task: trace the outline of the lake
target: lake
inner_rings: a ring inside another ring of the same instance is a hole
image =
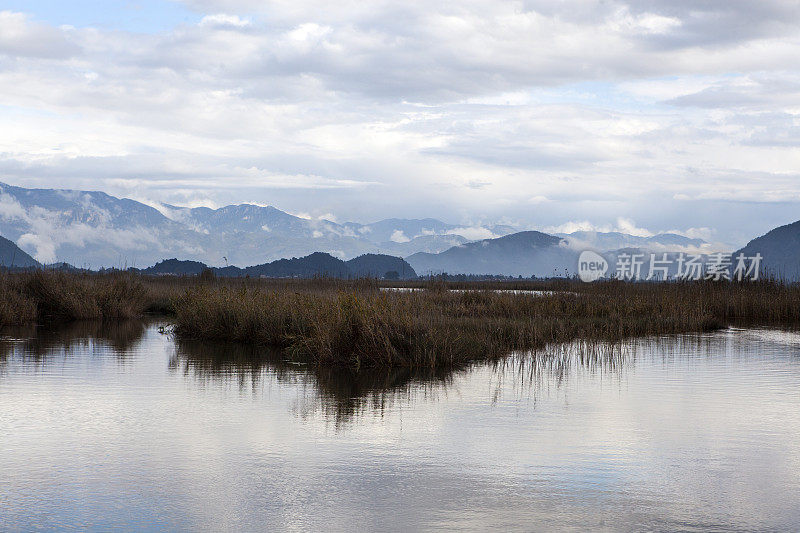
[[[788,331],[731,328],[715,333],[640,339],[615,346],[567,344],[450,373],[387,371],[357,374],[290,365],[269,351],[204,343],[179,343],[155,321],[117,324],[79,323],[58,329],[26,328],[6,331],[0,343],[0,530],[58,529],[283,530],[587,530],[798,530],[800,516],[800,334]]]
[[[535,296],[549,296],[557,293],[553,291],[533,290],[521,289],[448,289],[448,292],[456,293],[479,292],[488,292],[500,294],[530,295]],[[422,292],[428,290],[428,289],[421,287],[379,287],[379,291],[394,292]],[[561,291],[562,294],[575,294],[573,293],[569,293]]]

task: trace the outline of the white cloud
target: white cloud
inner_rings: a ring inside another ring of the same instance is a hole
[[[615,224],[595,224],[587,220],[581,221],[570,221],[554,226],[547,226],[542,228],[541,231],[553,234],[567,234],[577,232],[599,232],[603,233],[616,232],[623,233],[639,237],[649,237],[662,232],[655,232],[645,228],[638,227],[634,221],[623,217],[618,217]]]
[[[653,232],[647,229],[639,227],[632,220],[621,217],[617,219],[617,223],[615,231],[641,237],[648,237],[653,235]]]
[[[235,15],[219,14],[212,15],[207,15],[202,18],[199,24],[201,26],[223,27],[227,26],[239,28],[250,26],[252,23],[249,19],[240,17]]]
[[[28,15],[6,10],[0,12],[0,55],[5,54],[10,56],[44,58],[67,58],[79,52],[79,47],[70,40],[66,30],[53,27],[32,21]]]
[[[667,34],[683,25],[680,19],[651,13],[632,14],[628,8],[621,8],[615,15],[608,20],[607,26],[610,30],[624,34],[643,34],[662,35]]]
[[[338,213],[347,219],[365,220],[397,216],[433,216],[454,220],[515,218],[527,226],[557,225],[566,220],[614,220],[620,215],[646,226],[681,226],[689,212],[692,227],[718,224],[700,209],[681,211],[687,197],[705,205],[745,200],[774,203],[773,217],[793,218],[798,201],[796,147],[800,141],[800,42],[795,35],[800,16],[792,2],[584,1],[497,2],[488,0],[429,2],[216,1],[186,0],[201,22],[146,35],[109,29],[53,27],[28,14],[0,11],[0,120],[11,127],[0,128],[0,176],[17,184],[86,188],[183,205],[218,205],[237,202],[270,203],[290,212]],[[718,222],[735,232],[740,224],[730,216]]]
[[[401,243],[408,242],[411,240],[406,236],[402,230],[397,229],[392,232],[390,239],[392,242]]]
[[[0,217],[6,220],[17,220],[28,221],[29,219],[27,212],[23,206],[12,196],[4,193],[0,193]]]
[[[44,235],[27,233],[20,236],[16,244],[24,251],[30,254],[36,260],[43,264],[53,263],[57,260],[56,251],[56,244],[51,237]]]
[[[486,239],[492,239],[498,237],[497,235],[487,228],[479,226],[473,226],[471,227],[460,227],[449,230],[446,234],[459,235],[471,241],[474,241]]]
[[[614,227],[610,224],[600,225],[595,224],[587,220],[582,221],[568,221],[558,225],[546,226],[541,228],[541,231],[552,234],[561,233],[588,232],[609,232],[614,231]]]

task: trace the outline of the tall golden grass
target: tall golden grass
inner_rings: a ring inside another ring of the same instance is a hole
[[[128,274],[105,275],[73,274],[63,272],[38,270],[30,272],[10,274],[0,274],[0,325],[20,325],[36,321],[59,322],[92,319],[123,319],[141,316],[147,308],[151,299],[150,293],[140,279]]]
[[[311,291],[274,290],[267,287],[206,286],[187,290],[175,300],[176,334],[183,338],[222,340],[276,347],[293,360],[324,366],[435,368],[441,366],[460,366],[472,361],[497,358],[513,350],[535,349],[554,342],[565,342],[579,338],[609,341],[638,336],[712,330],[736,319],[766,323],[795,323],[800,321],[800,288],[769,282],[741,284],[725,283],[637,284],[610,282],[588,285],[571,284],[572,291],[540,295],[517,294],[482,291],[452,292],[439,285],[417,292],[382,292],[366,286],[344,288],[334,285]]]
[[[472,361],[497,358],[515,350],[537,349],[549,343],[584,339],[612,341],[639,336],[712,330],[738,319],[763,324],[800,323],[800,287],[771,281],[744,283],[627,283],[615,281],[586,284],[570,280],[480,284],[450,284],[440,281],[418,283],[416,292],[382,291],[380,287],[392,285],[371,280],[346,281],[329,279],[293,280],[153,278],[124,273],[100,275],[37,271],[28,273],[0,274],[0,325],[90,319],[119,320],[152,312],[174,316],[175,332],[182,339],[229,341],[278,348],[286,358],[319,366],[432,368],[460,366]],[[544,295],[493,292],[489,289],[506,288],[555,291]]]

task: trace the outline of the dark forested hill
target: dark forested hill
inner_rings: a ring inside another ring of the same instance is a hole
[[[28,254],[22,250],[13,242],[3,237],[0,237],[0,267],[11,268],[29,268],[39,266],[39,263]]]
[[[793,223],[773,229],[764,235],[752,240],[743,248],[735,253],[734,257],[741,253],[753,258],[759,252],[763,258],[762,263],[762,270],[773,276],[794,281],[800,280],[800,220]]]
[[[577,253],[566,246],[562,238],[535,231],[525,231],[494,239],[488,239],[456,246],[438,254],[424,253],[412,254],[407,260],[419,275],[444,273],[455,274],[493,274],[517,276],[543,276],[564,275],[564,268],[577,268]]]
[[[347,265],[351,273],[355,277],[385,278],[400,279],[416,278],[416,273],[409,263],[399,257],[380,254],[366,254],[347,261]]]
[[[284,259],[244,268],[232,266],[209,269],[219,277],[274,277],[281,278],[290,277],[305,278],[327,276],[347,279],[365,277],[402,279],[416,277],[416,274],[409,264],[401,258],[377,254],[367,254],[345,262],[326,253],[318,252],[299,258]],[[200,262],[169,259],[141,271],[142,273],[150,275],[197,275],[209,267]]]

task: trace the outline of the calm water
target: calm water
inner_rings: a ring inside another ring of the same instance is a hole
[[[106,529],[314,530],[567,529],[798,530],[800,522],[800,335],[766,330],[727,330],[719,333],[643,340],[595,350],[577,344],[555,347],[535,358],[523,355],[449,375],[414,375],[399,371],[354,377],[336,372],[312,372],[249,349],[177,343],[154,324],[131,323],[110,328],[88,323],[48,332],[32,329],[10,332],[0,343],[0,530],[45,528]]]
[[[548,296],[556,293],[553,291],[534,290],[516,289],[491,289],[487,292],[505,294],[522,294],[538,296]],[[417,287],[380,287],[378,290],[392,292],[421,292],[426,290],[425,288]],[[486,292],[484,289],[448,289],[449,292],[457,293],[476,292]],[[574,294],[563,291],[559,292],[563,294]]]

